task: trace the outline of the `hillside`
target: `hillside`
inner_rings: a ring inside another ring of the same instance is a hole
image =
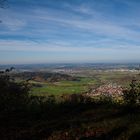
[[[65,81],[63,80],[70,81],[78,81],[79,79],[75,77],[70,76],[70,75],[58,73],[42,72],[24,72],[20,73],[14,74],[14,77],[17,78],[25,80],[33,80],[39,82],[44,82],[44,81],[48,82],[52,82]]]

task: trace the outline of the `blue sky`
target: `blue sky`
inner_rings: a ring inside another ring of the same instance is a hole
[[[140,15],[139,17],[140,9],[140,0],[8,0],[6,8],[0,10],[0,19],[3,21],[0,24],[0,64],[11,64],[34,63],[68,63],[73,62],[77,63],[94,62],[140,62]]]

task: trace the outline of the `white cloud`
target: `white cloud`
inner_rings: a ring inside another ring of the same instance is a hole
[[[108,51],[120,51],[125,52],[131,51],[129,52],[135,51],[133,52],[138,51],[140,50],[140,46],[136,45],[134,45],[132,46],[126,43],[122,44],[117,44],[117,41],[116,43],[109,40],[104,40],[101,42],[99,41],[97,45],[96,43],[98,42],[88,42],[82,45],[77,42],[73,47],[73,43],[63,42],[59,41],[54,43],[50,42],[42,43],[38,43],[31,41],[25,41],[7,40],[0,40],[0,51],[28,51],[37,52],[35,51],[44,52],[42,51],[51,52],[68,52],[73,53],[71,52],[77,53],[92,52],[90,53],[97,51],[101,52]],[[112,44],[114,43],[114,45]],[[109,46],[106,46],[107,45]]]
[[[17,13],[10,10],[5,10],[7,11],[1,10],[0,11],[1,12],[0,16],[2,20],[2,24],[0,25],[4,25],[2,26],[6,28],[4,29],[8,29],[9,33],[11,31],[12,32],[13,31],[17,31],[22,29],[26,26],[27,22],[26,24],[26,19],[23,19],[21,14],[21,18],[18,12],[18,15]]]

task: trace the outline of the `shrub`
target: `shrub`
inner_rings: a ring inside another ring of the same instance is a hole
[[[113,97],[111,95],[107,94],[101,94],[99,100],[100,103],[107,104],[112,104],[113,102]]]
[[[0,110],[7,111],[12,111],[16,110],[23,109],[24,106],[24,109],[27,104],[29,100],[29,93],[30,87],[28,83],[27,82],[23,82],[19,83],[15,82],[14,79],[11,79],[9,74],[7,72],[7,71],[2,74],[0,74]]]
[[[124,102],[126,102],[128,104],[133,105],[139,103],[140,99],[140,85],[138,81],[133,79],[131,82],[130,87],[131,88],[123,90],[123,94]]]

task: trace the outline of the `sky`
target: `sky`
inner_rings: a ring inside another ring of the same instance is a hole
[[[140,62],[140,7],[140,0],[8,0],[5,4],[4,8],[0,8],[0,20],[2,21],[0,24],[0,64],[20,64],[43,63],[95,63],[102,62],[100,63],[111,62],[117,63],[124,62]]]

